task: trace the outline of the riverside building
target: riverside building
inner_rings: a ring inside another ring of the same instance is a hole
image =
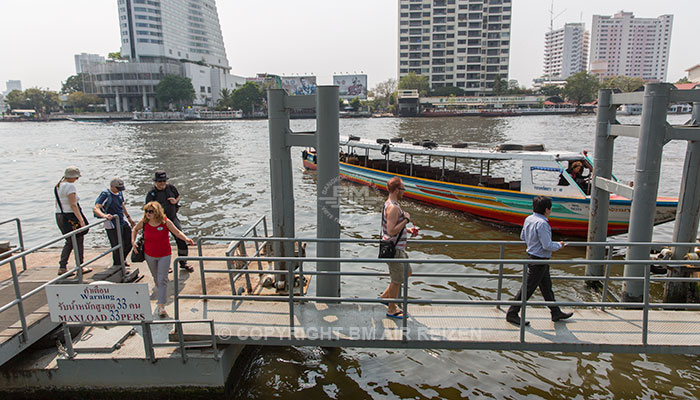
[[[101,64],[88,66],[88,73],[95,86],[96,94],[105,99],[106,108],[111,111],[127,111],[151,109],[156,107],[155,88],[165,75],[172,74],[190,78],[196,94],[195,105],[212,106],[219,100],[221,90],[225,88],[231,90],[244,83],[244,79],[230,74],[231,69],[225,51],[215,0],[117,0],[118,6],[122,60],[111,61]]]
[[[465,90],[465,96],[478,96],[492,93],[494,81],[498,78],[508,80],[511,18],[511,0],[399,0],[398,71],[399,78],[407,75],[411,72],[428,77],[431,91],[448,85]]]
[[[582,71],[586,71],[589,41],[589,34],[585,29],[585,23],[566,23],[564,27],[559,29],[550,31],[545,34],[545,43],[543,73],[543,78],[557,80],[565,79],[572,75]]]
[[[673,15],[662,15],[656,18],[635,18],[633,13],[621,11],[613,16],[594,15],[592,20],[591,39],[590,71],[602,78],[621,75],[641,78],[648,82],[661,82],[666,80],[673,21]]]

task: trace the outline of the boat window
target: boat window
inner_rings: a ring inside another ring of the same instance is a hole
[[[560,174],[562,171],[560,168],[548,167],[531,166],[530,169],[531,177],[533,185],[546,186],[550,187],[555,186],[558,184]]]

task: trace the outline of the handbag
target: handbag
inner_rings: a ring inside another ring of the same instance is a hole
[[[145,261],[144,239],[143,236],[139,236],[136,241],[135,246],[136,244],[135,248],[138,252],[131,251],[131,261],[135,263]]]
[[[61,231],[65,234],[71,231],[74,231],[81,228],[79,221],[77,217],[74,213],[68,213],[64,212],[63,208],[58,195],[58,191],[57,187],[54,187],[54,193],[58,206],[61,211],[62,224]],[[77,204],[80,213],[86,225],[90,224],[89,223],[81,208],[79,204]],[[89,227],[77,235],[86,235],[89,231]]]
[[[395,258],[396,248],[398,241],[402,234],[405,227],[405,225],[400,231],[397,236],[396,243],[390,239],[388,240],[380,239],[379,248],[379,253],[378,258]],[[382,216],[384,213],[384,206],[382,210]]]

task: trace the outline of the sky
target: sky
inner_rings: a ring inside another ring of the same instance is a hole
[[[251,76],[263,72],[285,75],[317,75],[319,84],[331,84],[333,73],[367,73],[370,89],[378,83],[397,76],[397,50],[398,0],[218,0],[217,5],[228,59],[234,75]],[[75,72],[73,55],[84,52],[105,55],[120,48],[117,0],[0,0],[0,66],[0,91],[5,91],[5,81],[20,79],[24,88],[37,87],[59,90],[63,81]],[[675,81],[686,75],[685,69],[700,63],[698,40],[700,29],[697,18],[700,13],[700,0],[642,1],[638,0],[554,0],[554,30],[569,22],[584,22],[589,30],[593,14],[611,15],[621,10],[633,12],[636,17],[654,17],[664,14],[674,14],[667,81]],[[522,86],[531,87],[532,79],[541,75],[545,32],[549,30],[551,0],[513,0],[511,36],[510,79],[517,79]]]

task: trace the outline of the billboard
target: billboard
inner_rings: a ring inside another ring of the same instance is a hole
[[[305,76],[285,77],[281,77],[281,84],[282,88],[286,90],[289,95],[310,95],[316,93],[316,76]]]
[[[342,99],[353,99],[356,97],[363,100],[367,98],[367,75],[334,75],[333,80],[333,84],[339,86],[339,94]]]

